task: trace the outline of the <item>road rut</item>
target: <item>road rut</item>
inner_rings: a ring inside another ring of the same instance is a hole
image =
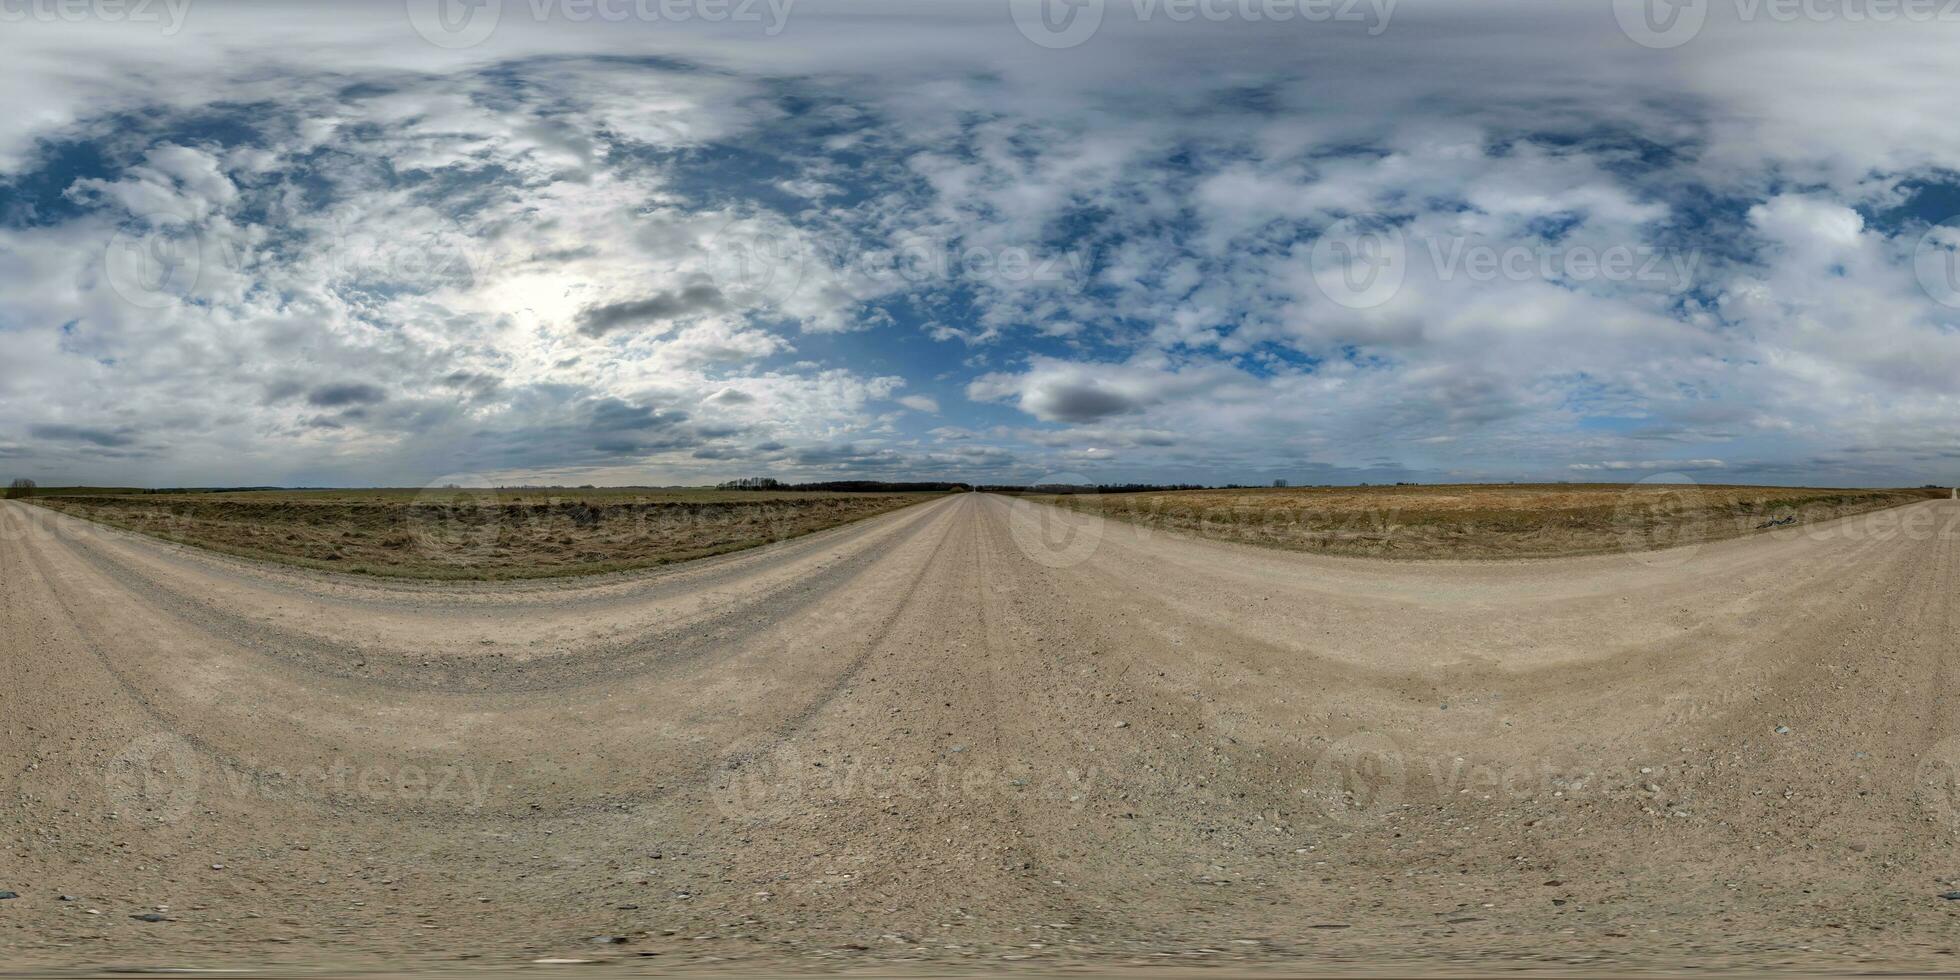
[[[1330,968],[1951,968],[1960,885],[1958,501],[1942,501],[1692,549],[1515,563],[1398,563],[1304,555],[1191,539],[988,494],[961,494],[770,547],[639,574],[498,584],[391,582],[286,569],[175,546],[13,502],[0,504],[0,770],[7,778],[0,958],[17,967],[144,965],[411,967],[520,964],[542,957],[821,967],[904,961],[940,966],[1258,964]]]

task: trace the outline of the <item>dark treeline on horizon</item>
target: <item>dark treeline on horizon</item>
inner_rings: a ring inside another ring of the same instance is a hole
[[[1128,484],[1094,484],[981,485],[978,489],[987,492],[1062,494],[1152,492],[1187,490],[1222,489],[1248,489],[1245,485],[1233,484],[1218,486],[1195,484],[1152,484],[1132,483]]]
[[[730,490],[842,492],[950,492],[971,490],[972,485],[961,482],[920,481],[916,482],[893,482],[866,480],[827,481],[790,484],[768,478],[745,478],[718,483],[717,489]]]

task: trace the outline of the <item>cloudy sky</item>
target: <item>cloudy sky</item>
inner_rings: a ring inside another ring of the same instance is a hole
[[[53,483],[415,485],[461,479],[690,484],[739,476],[1306,482],[1641,478],[1672,471],[1706,482],[1873,484],[1960,482],[1960,221],[1960,125],[1960,11],[1912,0],[1576,0],[1570,3],[1426,0],[987,0],[475,0],[249,5],[196,0],[9,0],[0,6],[0,76],[14,108],[0,119],[0,473]]]

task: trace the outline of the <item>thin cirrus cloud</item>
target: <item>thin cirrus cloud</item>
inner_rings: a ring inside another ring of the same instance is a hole
[[[13,24],[0,45],[0,80],[41,110],[0,121],[0,456],[41,483],[420,483],[460,474],[573,482],[700,482],[750,474],[1024,480],[1064,471],[1112,481],[1549,479],[1719,472],[1723,480],[1858,484],[1956,481],[1960,314],[1928,279],[1924,240],[1960,205],[1960,142],[1941,94],[1960,82],[1956,24],[1745,24],[1716,9],[1702,36],[1675,50],[1643,48],[1594,10],[1406,0],[1385,24],[1177,22],[1108,4],[1101,30],[1073,49],[1034,46],[996,4],[950,3],[925,11],[877,3],[809,0],[772,34],[750,25],[507,23],[474,48],[427,44],[394,2],[311,7],[204,3],[169,37],[136,23]],[[1356,223],[1393,234],[1401,260],[1394,288],[1358,296],[1326,259]]]

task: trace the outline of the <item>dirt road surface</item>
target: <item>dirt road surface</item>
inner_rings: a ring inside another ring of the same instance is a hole
[[[1928,501],[1893,513],[1684,550],[1517,563],[1372,563],[1193,540],[999,497],[968,493],[751,552],[645,573],[579,580],[465,586],[378,581],[249,563],[109,530],[19,503],[0,504],[0,814],[0,963],[17,970],[62,966],[470,968],[583,958],[634,966],[1016,968],[1275,964],[1294,969],[1955,968],[1960,922],[1955,766],[1960,764],[1960,501]]]

